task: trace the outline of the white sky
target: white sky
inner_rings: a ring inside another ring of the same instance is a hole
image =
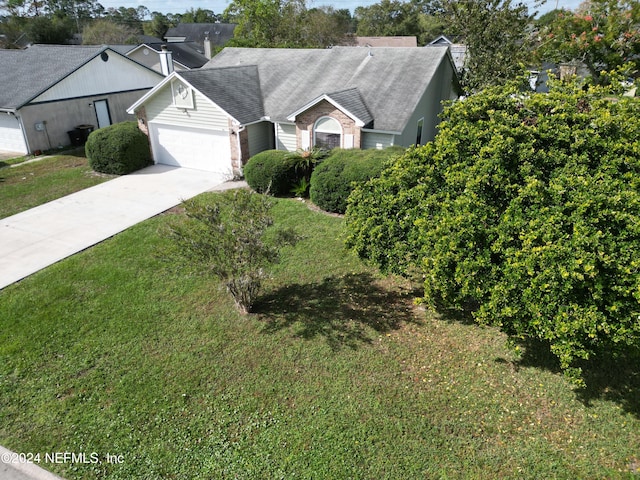
[[[188,1],[176,0],[99,0],[102,5],[106,8],[114,7],[115,8],[122,6],[135,8],[142,5],[148,8],[151,12],[155,11],[159,11],[163,13],[183,13],[191,8],[195,9],[199,8],[212,10],[216,14],[221,13],[226,9],[231,0],[188,0]],[[308,0],[307,5],[311,7],[318,7],[326,5],[330,5],[337,9],[347,8],[353,12],[356,7],[361,6],[367,6],[378,2],[380,0]],[[537,10],[542,13],[556,8],[564,8],[572,10],[578,7],[582,0],[547,0],[545,4],[537,8],[535,6],[535,0],[524,0],[530,11]]]

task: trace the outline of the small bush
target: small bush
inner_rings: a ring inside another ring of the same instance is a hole
[[[311,201],[324,210],[336,213],[344,213],[347,205],[347,199],[355,185],[366,182],[370,179],[378,176],[381,172],[385,163],[394,156],[402,152],[402,148],[393,147],[385,150],[361,150],[351,149],[347,150],[337,149],[315,169],[311,177],[310,195]]]
[[[191,264],[219,278],[224,284],[242,313],[249,313],[259,293],[262,282],[267,276],[266,269],[278,262],[280,249],[284,245],[296,243],[296,236],[291,230],[274,227],[271,212],[274,200],[246,189],[240,189],[190,199],[183,203],[187,218],[186,222],[174,225],[171,230],[171,235],[179,248],[174,251],[177,255],[187,258]]]
[[[86,155],[93,170],[101,173],[123,175],[138,170],[151,164],[151,155],[147,136],[139,130],[136,122],[122,122],[95,131],[90,134],[85,145]]]
[[[244,173],[245,179],[250,187],[258,193],[265,193],[268,191],[271,195],[278,196],[289,196],[296,185],[300,180],[300,175],[296,168],[298,161],[294,158],[287,158],[290,154],[290,152],[278,150],[269,150],[257,154],[250,158],[244,168]]]

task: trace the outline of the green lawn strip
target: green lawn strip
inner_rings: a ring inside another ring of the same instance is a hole
[[[4,218],[67,195],[103,182],[114,177],[95,173],[89,166],[86,158],[72,155],[63,155],[43,159],[39,161],[0,170],[0,218]]]
[[[518,361],[497,330],[423,312],[412,304],[413,289],[405,281],[383,278],[342,249],[342,219],[311,211],[298,200],[278,200],[275,210],[277,222],[295,226],[303,239],[295,246],[286,248],[256,307],[257,313],[243,318],[218,283],[164,258],[166,224],[181,218],[174,213],[158,216],[0,292],[0,444],[19,452],[94,452],[122,456],[124,463],[42,465],[68,479],[295,478],[632,478],[628,467],[640,453],[640,422],[637,412],[624,411],[624,402],[594,399],[586,406],[550,363]]]

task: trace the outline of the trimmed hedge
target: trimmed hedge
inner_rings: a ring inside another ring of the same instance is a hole
[[[301,175],[296,168],[298,161],[292,158],[286,158],[291,152],[279,150],[267,150],[259,153],[250,158],[244,168],[244,177],[250,187],[258,193],[266,193],[268,190],[271,195],[278,196],[290,196],[297,182],[299,182]]]
[[[121,122],[95,131],[90,134],[85,145],[85,151],[90,165],[96,172],[121,175],[130,173],[152,164],[150,150],[147,137],[138,127],[137,122]]]
[[[311,201],[323,210],[336,213],[345,213],[347,205],[347,200],[355,185],[366,182],[372,178],[379,176],[386,162],[394,156],[398,156],[405,150],[400,147],[391,147],[383,150],[334,149],[328,158],[318,165],[311,176],[310,197]]]

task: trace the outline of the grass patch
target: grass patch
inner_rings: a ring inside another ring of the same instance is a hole
[[[99,184],[114,177],[95,173],[89,166],[86,157],[71,155],[60,155],[13,167],[0,169],[0,218],[4,218],[86,188]]]
[[[286,250],[257,305],[258,314],[242,317],[220,285],[154,253],[166,247],[165,227],[179,212],[161,215],[0,291],[0,444],[19,452],[92,452],[122,456],[124,463],[42,465],[68,479],[297,478],[489,478],[637,478],[632,472],[640,457],[640,385],[637,360],[622,373],[626,380],[617,384],[619,362],[588,391],[576,394],[549,360],[527,344],[521,358],[505,347],[505,337],[495,329],[478,327],[463,320],[429,314],[413,304],[414,287],[402,280],[383,278],[342,249],[342,219],[313,212],[296,200],[278,200],[274,212],[279,223],[295,226],[305,239]]]

